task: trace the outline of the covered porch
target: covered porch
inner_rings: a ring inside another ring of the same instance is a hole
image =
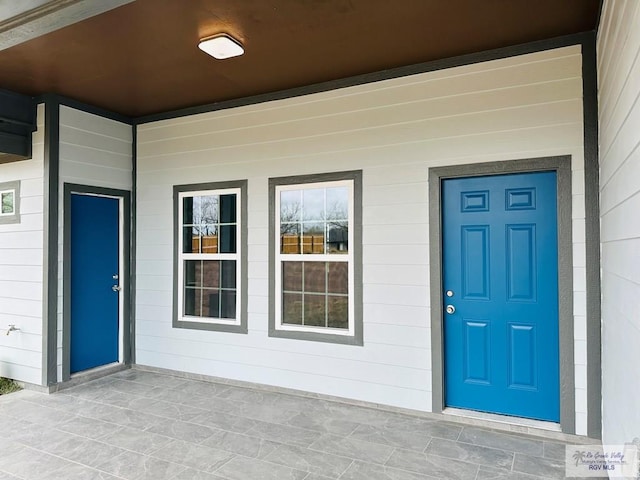
[[[49,395],[27,390],[0,397],[0,422],[3,432],[0,442],[0,479],[154,479],[213,480],[278,479],[314,480],[331,479],[373,480],[482,479],[526,480],[565,478],[565,443],[586,442],[587,438],[547,433],[546,438],[518,432],[474,425],[471,421],[444,420],[442,415],[420,414],[363,406],[314,395],[237,384],[205,381],[139,368],[132,368]]]

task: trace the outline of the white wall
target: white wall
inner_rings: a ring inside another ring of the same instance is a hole
[[[63,276],[64,254],[63,247],[64,203],[63,199],[65,183],[104,187],[130,191],[132,186],[132,127],[126,124],[65,106],[60,106],[60,154],[59,221],[58,313],[58,351],[57,355],[58,381],[62,381],[62,336],[63,314]]]
[[[431,410],[428,212],[428,167],[571,154],[573,174],[573,214],[577,433],[586,434],[586,362],[584,196],[581,53],[576,46],[273,102],[145,124],[138,127],[137,282],[136,355],[141,364],[304,390],[426,411]],[[363,169],[363,220],[364,348],[268,337],[268,177],[328,172]],[[172,185],[181,184],[248,179],[248,313],[249,335],[172,329]]]
[[[597,45],[598,60],[600,151],[600,188],[602,276],[602,313],[603,439],[605,443],[622,444],[640,436],[640,410],[638,402],[640,395],[640,27],[640,1],[608,1],[604,3]]]
[[[37,130],[33,135],[32,159],[0,165],[0,182],[20,180],[20,224],[0,224],[0,376],[7,377],[38,385],[42,383],[43,347],[42,331],[43,305],[44,191],[44,105],[40,104],[37,111]],[[5,335],[9,324],[15,324],[20,331]]]

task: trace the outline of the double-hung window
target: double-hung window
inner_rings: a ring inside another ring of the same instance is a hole
[[[174,302],[174,327],[204,329],[246,333],[246,229],[245,225],[246,181],[178,186],[174,187],[175,237],[174,267],[175,271]]]
[[[270,335],[291,338],[351,344],[362,344],[361,286],[356,281],[361,275],[361,171],[318,175],[270,179],[270,192],[272,199],[271,223],[272,307],[270,318]]]
[[[0,183],[0,224],[19,223],[20,219],[19,214],[20,186],[20,181],[13,181],[11,182],[6,182]]]

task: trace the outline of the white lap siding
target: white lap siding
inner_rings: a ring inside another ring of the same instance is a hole
[[[640,392],[640,170],[640,28],[640,3],[635,1],[605,1],[598,38],[599,115],[600,141],[600,190],[602,274],[602,310],[603,442],[611,444],[622,444],[640,436],[640,410],[637,405]]]
[[[38,105],[37,130],[33,135],[32,159],[4,164],[0,164],[0,183],[20,180],[20,223],[8,224],[0,224],[0,376],[7,377],[38,385],[42,383],[43,350],[42,327],[43,310],[44,186],[44,105]],[[7,327],[12,324],[21,330],[6,335]]]
[[[586,369],[583,148],[581,47],[570,47],[272,102],[144,124],[138,127],[138,172],[136,354],[140,364],[304,390],[425,411],[431,411],[431,373],[429,287],[428,167],[571,154],[573,174],[573,220],[576,347],[576,413],[578,433],[586,434]],[[358,347],[268,337],[268,208],[268,178],[273,177],[351,170],[363,170],[363,282],[364,346]],[[248,179],[248,335],[171,328],[173,247],[172,186],[178,184]]]
[[[63,271],[65,261],[63,245],[64,205],[64,183],[68,183],[117,189],[131,191],[132,185],[132,126],[69,107],[60,106],[60,178],[59,201],[59,251],[58,286],[59,297],[58,308],[58,336],[57,371],[58,381],[62,381]]]

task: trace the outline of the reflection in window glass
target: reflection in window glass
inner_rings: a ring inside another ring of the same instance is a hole
[[[283,261],[282,266],[282,280],[283,292],[282,297],[283,323],[290,324],[327,327],[333,328],[348,329],[348,264],[344,262],[311,262]]]
[[[284,255],[281,265],[281,318],[283,324],[344,329],[349,329],[349,286],[348,262],[330,262],[322,260],[302,261],[294,258],[299,255],[319,255],[349,254],[349,214],[350,190],[348,186],[333,183],[326,186],[316,185],[306,188],[283,189],[278,192],[279,203],[280,254]]]
[[[327,263],[323,262],[303,262],[304,272],[304,292],[325,293],[326,291],[326,277]]]
[[[348,296],[332,296],[327,296],[328,313],[327,317],[328,321],[328,327],[333,328],[347,329],[349,324],[348,313]]]
[[[305,222],[302,224],[303,232],[301,239],[302,245],[302,253],[307,254],[325,254],[325,224],[320,222]]]
[[[326,310],[326,299],[324,296],[316,295],[311,295],[305,294],[304,297],[303,313],[304,325],[312,326],[325,327],[327,326]]]
[[[190,316],[218,318],[234,318],[236,310],[236,269],[237,265],[235,260],[186,260],[184,264],[184,282],[185,286],[184,297],[184,314]]]
[[[325,220],[325,189],[321,188],[314,188],[312,189],[307,189],[303,191],[302,216],[302,221],[321,221]]]
[[[280,252],[284,254],[348,254],[348,229],[349,191],[347,187],[337,187],[325,188],[320,187],[301,190],[285,190],[280,192]]]
[[[197,227],[197,231],[200,235],[199,243],[200,249],[200,253],[217,253],[219,249],[218,244],[219,237],[218,234],[218,226],[210,224],[204,224]]]
[[[237,215],[237,193],[214,194],[215,192],[186,194],[182,194],[182,271],[183,285],[182,290],[183,298],[182,302],[183,316],[216,319],[236,319],[237,310],[237,269],[240,261],[233,255],[237,253],[238,230]]]
[[[183,202],[183,253],[206,253],[210,254],[221,253],[236,253],[237,246],[236,195],[202,195],[198,196],[184,197]]]
[[[299,254],[301,251],[300,223],[282,223],[280,231],[281,245],[281,253],[286,254]]]
[[[298,190],[281,191],[280,200],[280,217],[281,223],[300,222],[301,218],[302,204],[302,191]]]
[[[270,193],[276,208],[270,211],[270,247],[274,249],[269,263],[274,267],[269,274],[275,285],[270,294],[274,304],[269,319],[269,336],[325,341],[347,344],[362,344],[362,331],[361,290],[355,286],[361,277],[361,227],[362,208],[361,202],[362,174],[355,171],[304,176],[273,178],[269,180]]]

